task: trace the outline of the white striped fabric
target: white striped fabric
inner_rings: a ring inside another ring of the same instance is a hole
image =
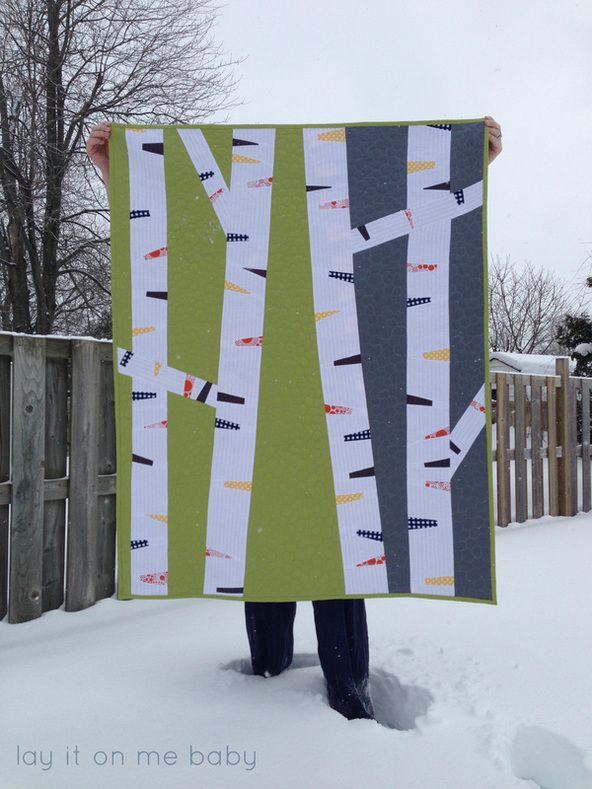
[[[245,129],[233,130],[233,136],[252,143],[248,148],[252,155],[233,155],[230,189],[226,182],[201,130],[182,129],[178,131],[198,173],[207,173],[208,177],[202,180],[222,228],[228,237],[225,275],[226,281],[240,287],[224,289],[217,389],[246,398],[244,404],[220,401],[216,407],[216,415],[226,426],[215,429],[207,521],[204,594],[242,594],[255,448],[261,357],[261,345],[240,343],[246,338],[259,337],[263,332],[266,278],[250,272],[249,268],[266,269],[268,257],[275,129]]]
[[[450,438],[454,447],[451,453],[451,477],[465,458],[470,448],[485,426],[486,421],[485,388],[483,384],[451,432]]]
[[[353,273],[353,254],[351,246],[346,148],[344,140],[344,129],[303,129],[306,183],[328,185],[330,189],[312,190],[307,193],[310,246],[317,339],[324,403],[346,407],[347,411],[325,412],[332,466],[335,495],[340,497],[337,511],[346,594],[388,593],[385,563],[363,565],[377,553],[370,541],[359,538],[358,531],[381,531],[375,475],[350,478],[350,472],[373,468],[374,464],[371,442],[369,438],[369,422],[361,364],[334,366],[334,360],[360,354],[354,283],[330,277],[331,270]],[[376,542],[377,550],[382,554],[382,542]]]
[[[413,271],[413,266],[407,267],[407,299],[429,297],[430,301],[407,307],[407,391],[432,400],[432,408],[407,407],[407,495],[409,530],[410,589],[412,593],[453,595],[454,560],[451,497],[446,488],[426,487],[427,471],[431,481],[450,482],[449,420],[450,416],[449,312],[448,291],[450,236],[450,218],[467,205],[459,206],[451,194],[443,198],[436,192],[423,188],[450,179],[450,136],[427,126],[411,125],[408,132],[408,162],[434,161],[431,169],[407,171],[407,204],[416,225],[408,240],[408,263],[436,263],[438,268],[426,278]],[[425,463],[442,461],[445,465],[426,468]],[[437,438],[425,437],[443,430]]]
[[[434,223],[445,222],[469,212],[483,203],[483,182],[479,181],[462,190],[462,201],[452,193],[448,193],[441,197],[436,190],[427,204],[424,200],[415,208],[409,200],[409,208],[371,222],[364,226],[370,238],[365,238],[357,228],[351,230],[352,251],[356,252],[420,230]],[[441,164],[437,170],[433,169],[410,173],[408,177],[408,184],[423,182],[425,186],[429,180],[438,177],[434,174],[440,171]],[[410,144],[421,132],[416,130],[438,132],[426,126],[409,126]]]
[[[143,149],[143,145],[162,145],[163,129],[128,130],[126,134],[129,168],[130,198],[130,237],[132,312],[132,351],[147,357],[167,361],[167,300],[147,297],[147,291],[167,292],[167,255],[145,259],[149,252],[167,247],[167,221],[163,155]],[[167,429],[146,429],[155,423],[166,425],[167,413],[167,391],[156,379],[149,383],[142,377],[132,377],[133,400],[132,405],[132,450],[134,457],[131,470],[131,593],[138,595],[168,595],[168,537],[167,532],[168,503]]]

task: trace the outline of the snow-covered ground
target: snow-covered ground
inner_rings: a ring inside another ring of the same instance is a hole
[[[508,789],[539,786],[548,789],[590,789],[592,785],[592,513],[571,518],[546,518],[496,530],[498,605],[401,598],[366,600],[370,635],[372,694],[379,721],[346,720],[328,706],[317,656],[311,603],[297,604],[294,666],[276,678],[250,676],[242,602],[201,599],[119,601],[111,597],[82,612],[50,611],[32,622],[16,625],[0,622],[0,788],[5,789],[136,789],[244,787],[297,789]],[[137,762],[137,751],[152,751],[149,764]]]

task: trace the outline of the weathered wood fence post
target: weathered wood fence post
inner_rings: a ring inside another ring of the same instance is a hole
[[[560,395],[557,401],[557,429],[558,437],[561,443],[561,453],[557,464],[558,470],[559,514],[571,516],[577,513],[577,475],[576,438],[577,434],[576,415],[576,402],[575,381],[569,375],[569,357],[559,357],[555,361],[557,375],[559,375],[561,380]]]
[[[9,620],[14,623],[27,621],[42,614],[43,511],[45,464],[45,337],[14,336],[13,359],[12,476],[10,546],[10,575]]]
[[[511,496],[509,442],[510,415],[509,400],[509,389],[508,376],[504,373],[496,373],[496,398],[497,472],[497,518],[499,526],[507,526],[511,519]]]
[[[11,362],[9,357],[0,356],[0,484],[6,482],[10,479],[10,448]],[[9,497],[3,490],[0,494],[0,620],[6,615],[8,602],[8,556],[9,512]]]
[[[80,341],[72,341],[71,414],[70,487],[68,514],[68,546],[66,572],[65,610],[74,611],[88,607],[96,601],[97,567],[97,487],[98,459],[97,446],[99,403],[98,404],[100,367],[96,344]],[[81,567],[85,568],[84,574],[76,570]]]

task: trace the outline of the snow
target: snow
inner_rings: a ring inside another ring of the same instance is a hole
[[[250,675],[242,602],[204,599],[118,601],[114,596],[80,612],[50,611],[31,622],[12,625],[0,621],[0,786],[13,789],[78,789],[82,785],[104,789],[218,787],[380,789],[508,789],[539,786],[545,789],[590,789],[592,785],[592,714],[590,557],[592,553],[592,513],[581,513],[573,518],[543,518],[496,529],[498,605],[426,599],[396,598],[366,600],[370,638],[371,688],[378,721],[346,720],[328,706],[317,654],[311,602],[297,604],[294,665],[279,676],[266,678]],[[136,765],[138,750],[153,751],[150,764]],[[108,755],[107,765],[93,764],[92,757],[101,750]],[[111,751],[121,751],[125,764],[110,765]]]
[[[37,339],[41,338],[52,339],[50,340],[59,339],[71,341],[89,340],[93,342],[111,344],[113,339],[100,339],[93,336],[81,335],[64,335],[52,333],[47,335],[39,334],[30,334],[22,332],[13,332],[0,330],[0,335],[10,336],[15,338],[20,337],[28,337]]]
[[[574,348],[574,352],[582,356],[586,356],[592,353],[592,343],[580,343]]]
[[[510,366],[516,373],[546,375],[555,375],[555,361],[557,357],[553,355],[541,354],[525,354],[514,352],[494,352],[490,351],[490,361],[497,360]],[[569,359],[569,369],[573,373],[577,364],[575,360]]]

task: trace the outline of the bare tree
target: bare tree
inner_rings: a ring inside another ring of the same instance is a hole
[[[568,294],[565,283],[551,272],[534,267],[529,261],[520,266],[510,260],[510,256],[502,263],[498,255],[489,268],[489,326],[490,348],[496,351],[509,351],[523,353],[554,353],[561,352],[556,339],[557,328],[569,311],[578,310],[574,297]]]
[[[233,106],[234,83],[231,67],[236,61],[227,58],[213,40],[212,29],[219,8],[207,0],[2,0],[0,11],[0,304],[3,329],[46,334],[54,330],[92,332],[92,328],[109,325],[110,295],[106,198],[84,153],[83,139],[92,123],[105,118],[118,121],[162,123],[199,122]]]

